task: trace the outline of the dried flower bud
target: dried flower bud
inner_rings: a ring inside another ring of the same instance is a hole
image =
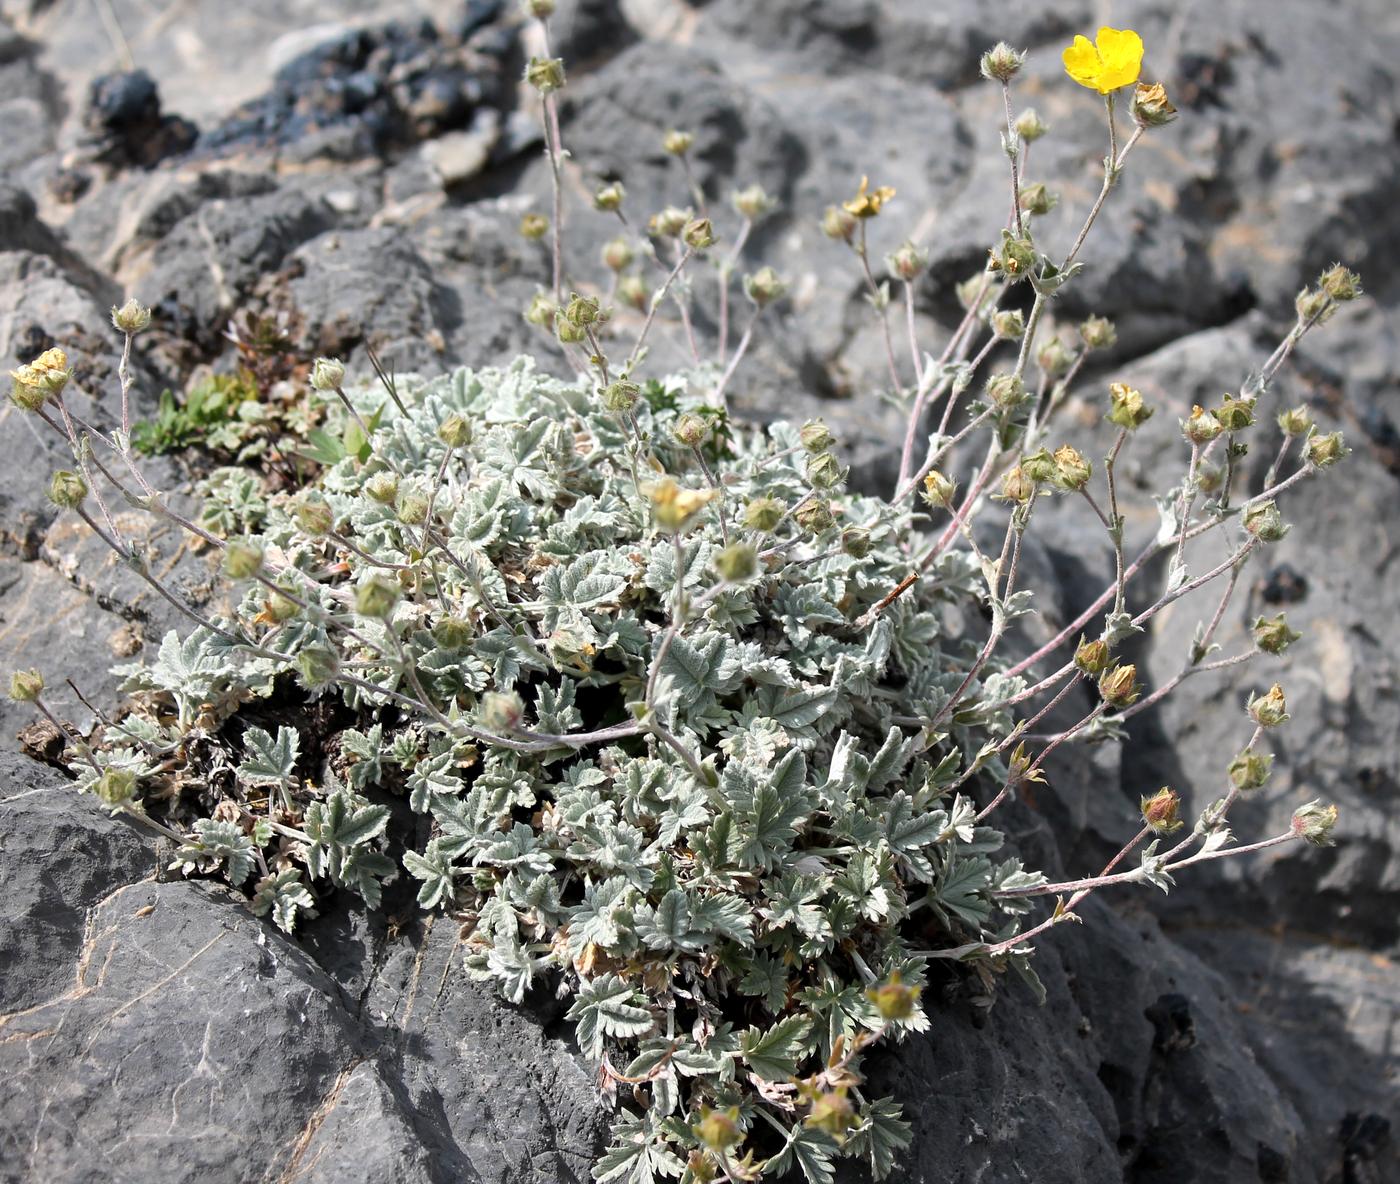
[[[524,702],[518,693],[512,692],[488,692],[482,696],[478,712],[478,717],[482,726],[488,731],[498,735],[511,733],[519,729],[523,723],[525,712]]]
[[[152,317],[151,310],[133,298],[129,298],[122,306],[112,308],[111,317],[114,327],[125,334],[134,335],[143,331],[149,327]]]
[[[1225,475],[1222,467],[1211,464],[1198,464],[1195,479],[1195,487],[1200,493],[1208,496],[1217,493],[1222,487]]]
[[[396,507],[396,516],[399,522],[405,525],[414,526],[423,525],[426,521],[429,508],[429,498],[418,490],[410,489],[401,492]]]
[[[874,191],[869,190],[868,176],[863,176],[856,197],[843,203],[842,207],[845,212],[857,219],[863,219],[875,217],[882,211],[883,205],[895,197],[896,191],[892,187],[884,186],[877,187]]]
[[[223,570],[228,577],[234,580],[244,580],[254,577],[260,572],[263,562],[263,549],[248,542],[237,540],[230,540],[226,545],[223,563]]]
[[[586,297],[573,292],[562,314],[571,323],[578,326],[588,326],[604,322],[609,319],[608,313],[600,307],[600,300],[596,297]]]
[[[667,154],[679,157],[686,155],[694,144],[694,135],[687,131],[672,129],[667,132],[663,138],[662,147]]]
[[[363,488],[366,494],[374,501],[382,505],[391,505],[396,501],[399,490],[399,479],[397,475],[391,472],[380,472],[368,478],[365,482]]]
[[[814,535],[819,535],[830,529],[834,524],[834,517],[829,503],[821,499],[812,499],[799,506],[793,515],[796,522],[805,530]]]
[[[1110,387],[1111,410],[1108,416],[1109,421],[1128,430],[1135,430],[1148,420],[1156,409],[1146,404],[1139,390],[1122,383],[1112,383]]]
[[[716,238],[711,220],[707,218],[698,218],[690,221],[685,225],[682,237],[687,246],[696,251],[706,250],[715,244]]]
[[[806,1127],[824,1132],[839,1143],[843,1142],[856,1120],[854,1107],[848,1096],[847,1086],[818,1091],[810,1100],[810,1111],[805,1121]]]
[[[749,300],[759,308],[763,308],[780,299],[786,294],[788,287],[786,283],[771,266],[766,266],[754,273],[743,278],[744,291]]]
[[[921,991],[920,986],[904,984],[900,972],[896,971],[880,986],[867,989],[867,997],[875,1006],[881,1017],[887,1021],[908,1021],[914,1014]]]
[[[1058,203],[1060,197],[1049,189],[1044,183],[1037,182],[1022,187],[1019,196],[1019,203],[1022,210],[1032,215],[1042,216],[1052,211]]]
[[[521,8],[525,15],[542,20],[548,19],[555,11],[555,0],[521,0]]]
[[[310,379],[311,388],[321,392],[334,392],[340,389],[344,381],[346,370],[344,364],[337,359],[321,357],[314,362]]]
[[[821,222],[822,233],[831,239],[851,242],[857,226],[857,220],[843,208],[835,205],[826,207]]]
[[[1183,824],[1179,818],[1180,798],[1173,789],[1164,786],[1152,795],[1142,797],[1140,801],[1142,816],[1146,825],[1159,835],[1167,835],[1179,830]]]
[[[1307,434],[1313,426],[1313,421],[1306,404],[1281,412],[1277,415],[1277,422],[1280,429],[1287,436],[1294,437]]]
[[[1255,418],[1254,414],[1255,400],[1251,398],[1236,398],[1226,395],[1221,405],[1214,413],[1226,431],[1232,432],[1242,430],[1254,424]]]
[[[1034,269],[1039,260],[1039,255],[1030,238],[1018,237],[1007,230],[1003,230],[1000,244],[990,252],[990,265],[993,270],[1003,271],[1011,276],[1022,276]]]
[[[1300,290],[1295,299],[1295,307],[1299,320],[1305,323],[1326,321],[1335,309],[1331,298],[1324,292],[1318,289],[1305,288]]]
[[[322,496],[308,493],[299,498],[294,505],[293,514],[300,528],[309,536],[320,537],[329,533],[334,527],[334,513],[331,507]]]
[[[999,42],[990,50],[983,54],[980,60],[980,71],[984,78],[1007,84],[1020,70],[1026,59],[1026,53],[1016,51],[1005,42]]]
[[[1243,525],[1246,532],[1266,543],[1278,542],[1287,534],[1289,528],[1283,521],[1275,502],[1271,499],[1261,502],[1257,502],[1246,506],[1243,516]]]
[[[473,428],[469,419],[461,413],[455,412],[445,417],[437,429],[438,438],[451,449],[464,448],[473,441]]]
[[[37,411],[48,398],[55,398],[61,394],[72,375],[65,352],[58,348],[51,348],[40,354],[33,362],[21,366],[9,372],[15,384],[10,399],[24,410]]]
[[[621,273],[634,261],[635,253],[632,246],[626,238],[618,237],[605,244],[601,252],[601,257],[604,264],[611,271]]]
[[[1292,643],[1300,639],[1302,634],[1289,627],[1283,614],[1273,618],[1257,617],[1252,624],[1252,634],[1255,645],[1263,652],[1274,655],[1282,654]]]
[[[980,271],[956,285],[955,290],[960,306],[969,311],[976,305],[984,305],[992,295],[987,273]]]
[[[543,292],[536,292],[523,315],[525,320],[531,324],[544,327],[551,324],[558,313],[558,307],[550,297]]]
[[[1132,663],[1109,668],[1099,677],[1098,688],[1102,699],[1111,706],[1121,708],[1131,705],[1139,697],[1140,687],[1136,681],[1136,668]]]
[[[1014,407],[1025,401],[1026,391],[1023,380],[1016,374],[1000,373],[991,376],[986,382],[985,393],[991,403],[1003,410]]]
[[[549,232],[550,224],[549,219],[544,215],[537,212],[528,212],[522,218],[519,225],[519,232],[522,237],[530,241],[537,241],[543,238]]]
[[[634,407],[640,398],[641,390],[639,384],[626,379],[617,379],[603,388],[601,394],[602,402],[607,409],[615,413],[627,413]]]
[[[1013,123],[1014,130],[1021,139],[1028,144],[1032,143],[1046,135],[1049,129],[1035,108],[1027,108],[1018,115]]]
[[[730,583],[741,583],[753,577],[757,570],[757,553],[754,547],[748,543],[734,542],[725,547],[716,554],[714,561],[715,569],[724,580]]]
[[[93,786],[93,791],[108,809],[117,810],[128,809],[134,804],[137,780],[136,775],[131,769],[109,768],[104,770]]]
[[[1038,485],[1050,483],[1056,479],[1058,470],[1054,457],[1046,449],[1042,448],[1022,458],[1020,465],[1022,472],[1026,478]]]
[[[1023,313],[1019,310],[999,310],[992,315],[991,322],[993,331],[997,337],[1007,340],[1018,340],[1023,336],[1025,329],[1025,321]]]
[[[79,474],[66,470],[61,470],[54,473],[50,481],[48,492],[49,500],[55,505],[63,509],[75,509],[83,503],[89,492],[86,481]]]
[[[930,257],[928,251],[917,246],[912,241],[906,241],[896,250],[885,256],[885,264],[890,273],[901,280],[909,282],[917,278],[926,268]]]
[[[1092,473],[1091,463],[1085,459],[1081,453],[1070,445],[1063,445],[1054,452],[1054,460],[1057,468],[1056,483],[1067,490],[1075,492],[1083,489],[1089,480]]]
[[[842,552],[849,557],[856,559],[865,559],[869,554],[872,547],[872,541],[868,530],[860,527],[848,527],[841,532],[840,540]]]
[[[767,534],[775,529],[784,517],[785,510],[782,504],[774,498],[765,496],[754,499],[747,504],[744,514],[744,522],[747,527]]]
[[[387,621],[392,615],[400,595],[400,588],[396,583],[375,572],[358,585],[355,591],[355,605],[357,613],[363,616]]]
[[[1058,336],[1052,336],[1038,350],[1036,356],[1037,365],[1048,379],[1058,378],[1069,370],[1075,359],[1074,351]]]
[[[1101,639],[1090,641],[1081,638],[1075,652],[1074,663],[1078,670],[1091,677],[1096,678],[1110,667],[1111,653],[1107,642]]]
[[[310,645],[299,651],[296,657],[296,664],[299,678],[304,686],[311,691],[319,690],[335,682],[340,673],[340,662],[338,654],[328,646],[320,645]]]
[[[1322,273],[1318,280],[1318,286],[1330,298],[1340,303],[1348,302],[1356,299],[1363,294],[1360,276],[1338,263]]]
[[[652,216],[648,223],[649,233],[654,237],[676,238],[681,236],[692,217],[691,210],[670,206]]]
[[[1190,416],[1181,423],[1183,434],[1188,441],[1197,445],[1208,443],[1222,434],[1224,427],[1216,416],[1198,405],[1194,405]]]
[[[824,422],[820,420],[811,420],[804,423],[799,433],[799,438],[802,445],[808,452],[815,453],[825,452],[831,449],[836,441]]]
[[[936,506],[951,507],[956,488],[956,484],[940,471],[932,469],[925,477],[923,482],[924,488],[923,498],[931,505]]]
[[[616,212],[621,206],[625,198],[625,188],[621,182],[614,181],[599,187],[594,194],[593,201],[594,208],[601,212]]]
[[[686,411],[678,417],[672,429],[673,436],[679,443],[692,448],[698,447],[708,436],[710,429],[709,423],[705,417]]]
[[[1035,484],[1023,471],[1021,466],[1017,465],[1007,472],[1003,479],[1000,497],[1005,500],[1018,504],[1023,504],[1029,501],[1035,491]]]
[[[716,1110],[702,1103],[699,1122],[692,1127],[693,1134],[706,1149],[716,1154],[723,1154],[742,1140],[743,1135],[739,1125],[740,1112],[737,1106],[731,1106],[723,1110]]]
[[[627,305],[639,311],[645,310],[651,299],[651,290],[641,277],[634,275],[622,277],[617,290],[618,299]]]
[[[1177,110],[1170,100],[1162,83],[1149,84],[1138,82],[1130,102],[1130,114],[1138,125],[1145,128],[1163,126],[1176,118]]]
[[[12,672],[8,697],[14,702],[33,702],[39,699],[46,687],[42,674],[36,669]]]
[[[1115,324],[1109,319],[1095,315],[1085,319],[1078,327],[1079,335],[1087,349],[1094,350],[1111,348],[1117,341]]]
[[[845,473],[836,457],[829,452],[810,454],[805,467],[805,475],[812,488],[825,490],[834,488],[844,480]]]
[[[449,615],[440,619],[433,628],[433,637],[436,644],[448,650],[461,650],[471,643],[475,635],[475,631],[469,621],[462,617]]]
[[[563,344],[579,344],[585,342],[587,337],[587,331],[584,326],[576,324],[568,319],[564,312],[560,311],[555,315],[555,330],[558,340]]]
[[[1338,431],[1326,434],[1314,435],[1308,439],[1306,447],[1306,456],[1309,463],[1318,468],[1324,468],[1336,463],[1348,454],[1349,450],[1345,447],[1342,433]]]
[[[731,194],[731,203],[736,212],[749,221],[756,222],[774,209],[777,204],[760,185],[755,184],[736,191]]]
[[[1332,832],[1338,820],[1338,807],[1334,804],[1322,805],[1320,800],[1315,800],[1300,807],[1294,812],[1291,823],[1291,830],[1294,835],[1316,846],[1335,846]]]
[[[527,63],[524,79],[542,95],[546,96],[563,88],[566,82],[565,70],[562,59],[532,56]]]
[[[693,490],[682,488],[670,476],[643,485],[642,492],[651,502],[655,521],[660,528],[672,532],[679,531],[706,505],[717,495],[714,490]]]
[[[1264,695],[1251,697],[1247,704],[1247,711],[1251,718],[1262,727],[1273,727],[1285,722],[1290,718],[1287,711],[1285,695],[1280,685],[1276,683]]]
[[[1273,753],[1261,753],[1248,749],[1238,754],[1231,762],[1228,768],[1228,775],[1233,785],[1242,792],[1263,787],[1272,775]]]
[[[301,607],[295,600],[284,594],[268,590],[264,600],[264,612],[268,618],[277,623],[282,623],[292,619],[297,615]]]

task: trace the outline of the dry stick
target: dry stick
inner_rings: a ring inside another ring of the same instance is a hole
[[[624,372],[630,374],[636,363],[646,338],[653,323],[657,309],[664,300],[671,287],[679,276],[693,254],[693,248],[687,246],[668,276],[661,289],[652,297],[647,315],[637,340],[624,368]]]
[[[1011,215],[1009,220],[1014,221],[1017,237],[1023,239],[1025,234],[1020,205],[1018,154],[1013,151],[1007,153],[1010,164],[1012,199]],[[1009,97],[1010,90],[1008,82],[1002,81],[1002,90],[1005,112],[1008,141],[1008,145],[1015,145],[1017,137]]]
[[[923,363],[918,343],[915,315],[913,283],[909,280],[904,280],[904,288],[907,332],[914,374],[919,390],[923,391],[924,373]],[[901,477],[904,470],[902,464]]]
[[[731,277],[753,228],[754,223],[752,218],[745,217],[741,228],[726,259],[721,265],[719,275],[720,283],[719,302],[718,357],[720,366],[726,366],[728,351],[730,295]]]
[[[763,310],[758,307],[748,323],[737,347],[733,358],[726,367],[716,388],[713,396],[718,406],[723,406],[722,400],[725,391],[751,343],[754,329]]]
[[[867,236],[867,225],[868,219],[862,218],[860,222],[860,234],[859,243],[855,249],[860,262],[873,305],[879,318],[893,393],[898,394],[902,388],[899,376],[888,319],[887,308],[869,263]]]

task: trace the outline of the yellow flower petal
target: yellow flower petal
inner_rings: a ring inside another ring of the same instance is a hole
[[[1082,35],[1076,35],[1073,45],[1063,50],[1062,59],[1067,72],[1073,80],[1081,85],[1096,89],[1101,64],[1098,52],[1090,41]]]
[[[1104,26],[1098,30],[1096,44],[1103,66],[1097,86],[1102,94],[1137,81],[1140,75],[1144,48],[1140,37],[1134,30],[1120,30]]]

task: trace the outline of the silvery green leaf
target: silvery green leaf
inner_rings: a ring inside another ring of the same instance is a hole
[[[769,1081],[783,1081],[797,1072],[798,1063],[806,1052],[812,1025],[808,1018],[799,1014],[786,1017],[766,1030],[750,1027],[741,1035],[739,1043],[740,1054],[751,1070],[760,1077]]]
[[[244,733],[243,740],[246,756],[237,769],[240,779],[248,785],[290,788],[296,783],[295,766],[299,750],[299,734],[295,729],[279,725],[276,739],[259,727],[251,727]]]
[[[225,866],[228,880],[235,887],[241,886],[248,878],[254,867],[253,843],[237,823],[210,819],[200,819],[194,823],[195,838],[178,848],[173,866],[188,875],[192,872],[208,872],[221,865]]]
[[[1117,646],[1134,635],[1144,631],[1141,626],[1134,624],[1132,614],[1127,612],[1106,614],[1103,638],[1111,647]]]
[[[1168,894],[1175,881],[1167,869],[1166,857],[1156,853],[1160,842],[1154,839],[1141,853],[1140,878]]]
[[[302,880],[299,868],[286,868],[276,873],[265,877],[258,882],[252,904],[254,915],[261,916],[271,912],[278,927],[288,934],[294,932],[296,920],[299,914],[314,916],[314,899]]]
[[[835,1180],[833,1161],[840,1149],[835,1139],[825,1131],[798,1123],[789,1129],[786,1142],[780,1152],[763,1163],[764,1171],[774,1173],[775,1178],[791,1172],[794,1167],[800,1168],[806,1184],[831,1184]]]
[[[912,1126],[902,1118],[902,1106],[892,1098],[876,1098],[861,1108],[847,1136],[843,1149],[845,1154],[864,1161],[869,1167],[874,1181],[880,1181],[889,1177],[893,1171],[899,1154],[912,1143]]]
[[[606,1038],[636,1037],[651,1031],[654,1025],[651,1014],[641,1003],[641,998],[632,986],[614,974],[607,974],[581,985],[577,997],[566,1015],[576,1023],[576,1037],[585,1054],[596,1060],[601,1058]]]

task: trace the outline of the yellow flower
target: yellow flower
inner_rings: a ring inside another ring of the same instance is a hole
[[[715,490],[690,490],[679,487],[673,479],[667,477],[643,486],[643,492],[652,503],[656,523],[664,529],[675,531],[680,529],[715,496]]]
[[[873,193],[869,191],[869,177],[863,175],[857,197],[842,204],[846,212],[857,218],[869,218],[879,214],[884,203],[892,199],[896,192],[893,188],[884,186],[877,188]]]
[[[1106,95],[1139,79],[1144,46],[1140,37],[1135,31],[1100,27],[1094,44],[1082,35],[1076,36],[1073,45],[1063,51],[1063,61],[1067,72],[1076,83]]]

